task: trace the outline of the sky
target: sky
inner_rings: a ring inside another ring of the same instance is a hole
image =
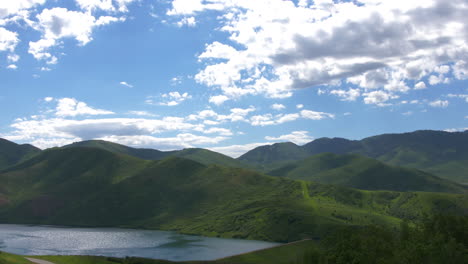
[[[196,147],[206,148],[236,157],[257,146],[287,141],[301,145],[321,137],[338,137],[358,139],[385,133],[401,133],[424,129],[452,131],[464,131],[468,126],[468,0],[357,0],[351,1],[315,0],[21,0],[0,0],[0,137],[19,143],[29,143],[44,149],[83,140],[101,139],[135,147],[168,150]]]

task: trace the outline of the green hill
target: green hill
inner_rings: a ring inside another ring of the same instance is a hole
[[[450,132],[425,130],[408,133],[396,134],[387,134],[370,137],[359,141],[340,138],[320,138],[295,149],[293,154],[278,153],[278,150],[270,150],[267,146],[259,147],[244,154],[239,159],[268,171],[279,168],[277,160],[269,158],[271,156],[289,156],[289,161],[298,161],[305,158],[303,152],[307,156],[330,152],[337,154],[358,154],[379,160],[388,164],[397,166],[413,168],[422,170],[440,177],[461,183],[468,183],[468,131],[462,132]],[[245,159],[252,156],[256,159]]]
[[[417,170],[391,166],[376,160],[355,154],[346,154],[342,155],[329,153],[325,153],[312,156],[306,159],[269,172],[269,175],[285,177],[293,179],[312,181],[321,183],[334,184],[361,189],[372,190],[415,191],[465,193],[468,189],[467,187],[434,176],[425,172]]]
[[[293,143],[289,142],[283,143],[278,143],[271,145],[261,146],[254,149],[246,153],[238,158],[238,160],[250,165],[259,170],[264,171],[268,171],[274,168],[277,168],[289,163],[289,162],[294,161],[301,160],[305,158],[309,155],[304,149],[297,145]]]
[[[45,151],[39,155],[0,174],[0,223],[46,224],[80,226],[111,226],[171,230],[190,234],[257,239],[271,241],[294,241],[304,238],[317,237],[343,226],[362,226],[379,223],[389,226],[397,226],[401,219],[416,219],[438,212],[463,213],[468,210],[468,196],[440,193],[406,193],[386,191],[364,191],[337,186],[320,184],[269,176],[243,169],[201,164],[184,158],[170,157],[160,161],[147,161],[95,148],[56,148]]]
[[[10,141],[0,138],[0,170],[16,164],[27,159],[40,152],[41,150],[31,145],[27,144],[20,145]]]
[[[196,148],[188,148],[178,151],[174,151],[168,156],[172,156],[179,157],[189,159],[200,163],[206,165],[217,165],[229,167],[235,167],[239,168],[246,167],[243,163],[235,159],[217,152],[211,151],[206,149]]]
[[[191,148],[175,151],[161,151],[153,149],[134,148],[111,142],[100,140],[87,140],[89,141],[76,142],[72,144],[64,146],[63,148],[90,147],[106,150],[114,153],[127,155],[146,160],[160,160],[172,156],[181,157],[196,161],[206,165],[216,164],[224,166],[237,167],[241,167],[245,166],[240,161],[219,153],[204,149],[198,148]]]
[[[89,140],[85,141],[77,142],[65,146],[62,148],[82,147],[88,147],[97,148],[109,151],[115,153],[120,154],[124,154],[135,157],[147,160],[159,160],[164,158],[172,154],[172,151],[165,152],[154,149],[138,148],[134,148],[119,144],[102,140]]]

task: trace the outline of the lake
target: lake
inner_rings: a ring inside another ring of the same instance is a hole
[[[183,235],[168,231],[137,230],[131,229],[105,228],[78,228],[43,226],[11,225],[0,224],[0,250],[14,254],[29,255],[95,255],[116,257],[135,256],[147,258],[177,261],[192,260],[212,260],[278,245],[277,243],[236,239],[228,239]]]

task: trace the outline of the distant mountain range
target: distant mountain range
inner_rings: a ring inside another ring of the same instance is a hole
[[[420,170],[400,166],[410,164],[435,164],[459,164],[463,168],[466,151],[463,147],[468,134],[430,131],[418,131],[413,133],[396,135],[384,135],[358,141],[339,139],[319,139],[303,146],[285,143],[257,148],[236,159],[206,149],[188,149],[167,152],[149,149],[138,149],[99,140],[86,141],[42,151],[30,145],[20,145],[4,140],[0,140],[0,158],[2,165],[0,172],[0,223],[48,224],[82,226],[113,226],[172,230],[192,234],[259,239],[273,241],[291,241],[307,237],[317,237],[341,226],[362,226],[377,223],[396,227],[402,219],[420,219],[425,215],[438,213],[468,214],[467,187]],[[416,158],[411,161],[403,159],[419,153],[425,158]]]
[[[250,164],[263,171],[269,171],[280,168],[288,161],[300,161],[310,156],[323,153],[346,154],[357,154],[372,158],[393,165],[419,169],[443,178],[462,183],[468,183],[468,131],[462,132],[454,132],[432,131],[427,130],[400,134],[385,134],[354,141],[341,138],[320,138],[302,146],[298,146],[291,143],[279,143],[269,146],[258,147],[242,155],[238,160]]]

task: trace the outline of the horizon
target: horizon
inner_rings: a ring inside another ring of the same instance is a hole
[[[337,137],[355,140],[382,134],[411,132],[419,130],[464,131],[468,129],[468,27],[465,17],[468,8],[463,1],[394,1],[270,0],[255,1],[191,0],[126,0],[122,1],[90,0],[60,1],[40,0],[0,2],[0,76],[2,88],[0,92],[0,137],[18,143],[28,143],[43,149],[91,139],[98,139],[138,148],[151,148],[165,151],[189,148],[202,148],[237,157],[256,147],[282,142],[291,142],[301,145],[323,137]]]
[[[370,137],[386,135],[398,135],[419,132],[423,131],[428,132],[435,132],[458,133],[463,133],[468,132],[468,128],[463,131],[459,131],[437,130],[418,130],[406,132],[398,133],[387,133],[375,135],[370,136],[359,139],[352,139],[336,137],[325,137],[317,138],[303,144],[297,144],[293,142],[289,141],[276,142],[264,145],[260,145],[241,153],[240,152],[232,153],[226,152],[226,153],[210,149],[209,147],[205,149],[222,154],[232,158],[236,159],[250,151],[260,147],[271,145],[287,143],[292,143],[298,146],[303,146],[308,144],[314,141],[326,138],[329,139],[343,139],[353,141],[360,141]],[[161,150],[153,148],[142,148],[134,147],[118,143],[119,142],[113,142],[100,139],[91,139],[89,140],[85,140],[73,142],[64,146],[72,145],[72,144],[89,141],[100,141],[118,144],[120,145],[137,149],[150,149],[164,152],[177,151],[181,151],[187,149],[204,149],[206,148],[196,148],[191,147],[179,149],[167,150]],[[39,148],[30,143],[19,143],[12,141],[10,141],[17,144],[26,145],[30,145],[34,147]],[[52,147],[50,148],[43,148],[45,149],[38,148],[42,151],[56,147]],[[232,154],[234,155],[228,155]]]

